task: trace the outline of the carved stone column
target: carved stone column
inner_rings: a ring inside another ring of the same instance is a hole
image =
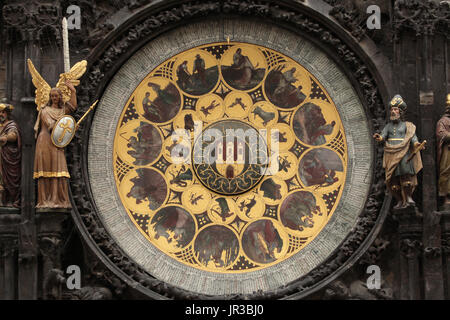
[[[417,209],[409,207],[405,209],[394,210],[394,217],[399,223],[398,227],[399,237],[400,259],[399,278],[400,276],[400,299],[405,300],[410,300],[421,299],[420,266],[420,261],[422,249],[422,218],[418,213]]]
[[[4,213],[1,207],[0,209],[0,283],[0,299],[12,300],[17,298],[17,281],[16,276],[18,244],[18,226],[20,222],[20,215],[18,214]]]
[[[42,212],[36,215],[37,231],[37,236],[39,247],[39,251],[42,258],[42,274],[43,278],[41,283],[43,297],[45,300],[48,294],[47,289],[43,286],[46,282],[49,271],[53,269],[61,269],[61,248],[63,240],[64,222],[69,216],[69,212]]]
[[[422,140],[428,140],[427,148],[422,152],[423,162],[423,182],[422,195],[424,219],[423,222],[423,243],[427,253],[432,252],[440,252],[441,240],[441,232],[439,223],[435,222],[440,220],[436,217],[437,203],[437,182],[436,175],[435,152],[436,149],[434,141],[435,133],[435,122],[433,117],[436,107],[433,100],[434,94],[432,83],[432,74],[433,64],[432,49],[433,43],[431,34],[426,33],[421,38],[422,45],[418,57],[421,62],[419,69],[421,74],[420,81],[420,108],[419,112],[421,121]],[[434,254],[425,254],[423,264],[425,287],[425,299],[443,299],[443,280],[441,256]]]
[[[4,297],[4,296],[5,288],[4,290],[5,284],[4,265],[4,260],[3,256],[4,244],[2,243],[0,243],[0,300],[6,299]]]
[[[4,268],[4,280],[5,278],[4,287],[4,299],[9,300],[13,300],[17,299],[17,289],[16,291],[17,284],[17,280],[15,274],[17,263],[17,247],[18,243],[17,239],[10,238],[12,239],[3,240],[4,244],[3,252]]]
[[[34,99],[34,88],[25,62],[29,57],[36,67],[50,85],[54,85],[62,68],[61,35],[61,14],[60,1],[55,0],[41,1],[36,0],[21,2],[10,0],[5,0],[1,6],[3,38],[6,44],[5,56],[6,60],[6,98],[16,107],[13,114],[22,130],[22,160],[21,213],[19,251],[18,282],[19,299],[36,299],[38,276],[36,227],[35,222],[35,186],[33,178],[33,164],[35,141],[33,129],[37,114]]]
[[[2,9],[3,20],[5,24],[4,29],[7,46],[7,92],[6,94],[9,101],[16,105],[22,97],[33,96],[34,90],[32,86],[26,65],[26,59],[31,58],[37,68],[47,81],[55,82],[58,77],[58,70],[62,63],[62,54],[60,48],[61,37],[60,26],[62,17],[59,1],[51,0],[44,3],[37,1],[30,1],[18,3],[11,0],[7,0]],[[45,69],[41,70],[41,62],[54,62],[51,66],[46,64]],[[54,56],[57,56],[57,61],[51,61]]]
[[[22,217],[22,221],[19,231],[20,236],[19,269],[19,299],[37,299],[38,268],[37,255],[38,247],[36,235],[35,216],[35,184],[33,178],[33,165],[34,161],[22,161],[22,197],[21,201]],[[22,98],[19,116],[22,120],[26,128],[32,128],[34,125],[34,118],[35,108],[34,98]],[[34,132],[31,130],[22,130],[22,159],[34,159],[34,147],[35,143]]]
[[[444,286],[445,299],[450,299],[450,211],[440,211],[442,223],[442,256],[443,260],[445,277]]]
[[[394,54],[396,58],[395,68],[398,87],[400,93],[410,99],[409,103],[418,119],[418,137],[428,142],[426,148],[422,153],[423,164],[421,189],[422,193],[423,231],[421,238],[424,246],[423,265],[424,299],[444,299],[442,259],[440,254],[441,238],[441,232],[437,213],[437,190],[435,146],[435,129],[437,109],[436,98],[442,85],[441,81],[435,81],[439,61],[434,57],[439,45],[438,36],[448,36],[448,29],[450,25],[450,7],[447,3],[429,0],[417,1],[395,1],[393,26],[395,31],[395,37]],[[410,68],[405,72],[399,71],[400,61],[403,56],[408,56],[408,60],[403,58],[403,64],[408,63],[403,69]],[[418,76],[412,77],[406,73],[416,74]],[[411,39],[405,44],[407,38]],[[403,39],[403,43],[398,40]]]
[[[401,268],[402,284],[401,291],[402,299],[417,300],[421,298],[421,290],[419,280],[420,271],[419,264],[419,260],[422,249],[422,242],[419,240],[415,240],[407,238],[401,239],[400,246],[401,254],[402,258],[401,263]]]

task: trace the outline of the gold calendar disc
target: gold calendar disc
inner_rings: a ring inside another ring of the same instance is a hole
[[[321,231],[333,215],[340,200],[346,179],[348,160],[345,130],[335,104],[321,83],[304,67],[292,59],[274,50],[253,44],[224,42],[204,45],[190,49],[172,57],[153,70],[149,70],[147,77],[137,86],[125,105],[117,126],[114,144],[114,171],[120,199],[130,218],[146,239],[165,254],[186,265],[206,271],[225,273],[243,273],[267,268],[291,257],[307,246]]]

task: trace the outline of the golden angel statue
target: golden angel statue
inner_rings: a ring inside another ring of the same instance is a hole
[[[38,198],[36,208],[65,209],[71,208],[68,192],[68,180],[70,177],[67,166],[64,149],[56,146],[52,143],[51,136],[52,129],[60,118],[75,111],[77,107],[77,102],[75,86],[79,84],[79,78],[85,73],[87,64],[85,60],[79,62],[72,67],[69,72],[61,74],[56,87],[51,88],[36,69],[30,59],[28,59],[28,65],[29,71],[32,77],[32,82],[36,88],[35,95],[35,101],[37,106],[38,114],[34,129],[37,140],[34,163],[34,171],[33,178],[38,180]]]

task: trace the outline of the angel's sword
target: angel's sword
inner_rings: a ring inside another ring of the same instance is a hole
[[[62,21],[62,30],[63,46],[63,50],[64,68],[64,72],[67,73],[70,71],[70,62],[69,43],[68,32],[67,19],[64,17]]]

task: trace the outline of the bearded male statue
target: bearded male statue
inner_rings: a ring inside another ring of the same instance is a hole
[[[396,95],[391,101],[390,106],[390,120],[380,134],[376,133],[372,137],[379,142],[384,142],[384,147],[383,166],[385,169],[385,179],[388,190],[393,195],[397,202],[394,208],[397,209],[415,205],[412,195],[417,185],[417,174],[422,168],[422,163],[420,154],[420,150],[424,148],[426,141],[419,143],[416,133],[416,128],[414,124],[404,120],[407,106],[400,95]]]

